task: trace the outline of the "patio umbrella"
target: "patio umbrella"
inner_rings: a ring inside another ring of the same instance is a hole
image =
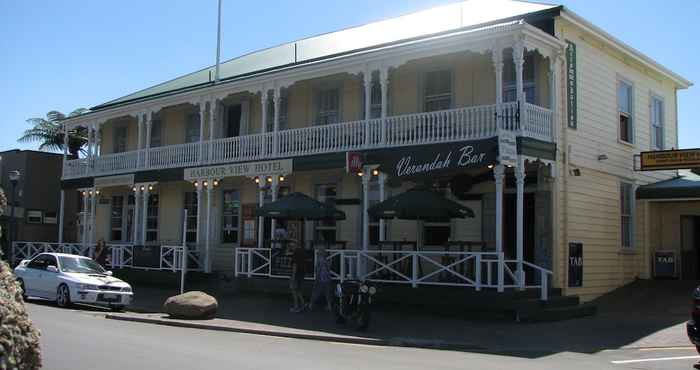
[[[345,213],[330,205],[318,201],[302,193],[295,192],[281,198],[273,202],[264,205],[255,209],[255,217],[269,217],[277,219],[319,220],[345,220]]]
[[[421,187],[417,187],[383,201],[369,208],[368,212],[371,216],[388,219],[394,218],[406,220],[416,220],[420,226],[422,221],[429,220],[442,220],[454,218],[474,217],[475,215],[471,209],[451,200],[447,199],[437,192]],[[419,235],[421,235],[421,227],[416,227],[416,241],[418,246],[422,245]]]
[[[447,199],[437,192],[424,188],[414,188],[390,198],[373,206],[368,209],[368,213],[372,216],[382,218],[394,218],[408,220],[421,220],[444,219],[474,217],[474,213],[471,209],[451,200]]]

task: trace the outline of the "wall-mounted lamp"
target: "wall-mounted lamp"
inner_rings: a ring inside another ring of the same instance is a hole
[[[372,174],[374,176],[378,176],[380,172],[379,171],[378,169],[373,169]]]
[[[273,182],[272,181],[272,177],[267,177],[266,181],[269,183]]]
[[[259,184],[260,183],[260,179],[259,177],[255,177],[254,180],[256,184]]]
[[[280,181],[278,182],[283,182],[285,179],[286,178],[282,175],[280,175],[278,179]]]
[[[360,171],[356,174],[361,177],[365,174],[361,171]]]
[[[218,179],[214,179],[213,182],[213,186],[215,187],[219,186],[219,181]]]
[[[575,176],[581,176],[581,170],[577,168],[573,169],[570,169],[569,171],[570,175]]]
[[[155,188],[153,186],[151,183],[148,187],[148,190],[151,191]]]
[[[605,154],[602,154],[598,155],[597,159],[600,161],[607,160],[608,158],[609,157]]]

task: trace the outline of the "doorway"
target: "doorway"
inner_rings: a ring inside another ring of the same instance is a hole
[[[504,194],[503,238],[503,248],[506,259],[516,259],[517,255],[517,194]],[[534,193],[524,193],[523,224],[523,256],[525,261],[534,262],[535,254],[535,200]],[[526,274],[527,283],[532,283],[536,277],[535,274]]]
[[[224,133],[226,138],[236,137],[240,136],[241,132],[241,126],[242,108],[240,104],[234,104],[226,108],[227,116],[226,114],[227,119],[226,120],[225,131]]]
[[[681,279],[688,280],[700,280],[700,254],[699,250],[700,244],[700,216],[681,216],[681,252],[680,259],[681,263],[680,272]]]

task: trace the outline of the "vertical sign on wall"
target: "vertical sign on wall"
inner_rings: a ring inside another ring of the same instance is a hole
[[[576,44],[566,39],[567,46],[566,51],[567,72],[566,82],[567,80],[567,107],[568,117],[567,119],[568,127],[575,129],[577,128],[577,77],[576,54]]]
[[[579,242],[570,242],[569,245],[568,273],[568,287],[582,287],[583,273],[583,244]]]

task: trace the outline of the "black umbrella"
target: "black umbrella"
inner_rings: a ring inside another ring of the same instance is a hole
[[[418,246],[422,245],[421,235],[422,221],[429,220],[444,220],[454,218],[476,217],[474,213],[471,209],[460,204],[445,198],[440,194],[436,192],[422,187],[417,187],[409,190],[405,192],[390,198],[369,208],[368,212],[371,216],[388,219],[394,218],[408,220],[414,220],[418,221],[418,227],[416,229],[416,241]]]
[[[322,203],[302,193],[295,192],[281,198],[256,209],[255,216],[260,217],[269,217],[277,219],[321,220],[329,220],[327,219],[341,220],[345,220],[345,213],[330,205]]]
[[[474,217],[475,215],[471,209],[451,200],[447,199],[437,192],[424,188],[414,188],[390,198],[369,208],[368,213],[372,216],[382,218],[393,218],[409,220],[423,220],[444,219]]]

